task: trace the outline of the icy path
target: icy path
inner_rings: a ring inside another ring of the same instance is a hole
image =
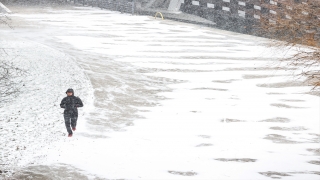
[[[295,82],[292,73],[299,68],[279,63],[276,57],[282,54],[271,54],[262,44],[268,42],[264,39],[170,21],[160,21],[147,17],[134,16],[90,8],[76,8],[67,10],[43,9],[36,14],[31,14],[21,9],[13,17],[19,26],[14,31],[2,32],[40,42],[70,55],[75,58],[88,75],[94,89],[94,101],[92,105],[86,104],[86,116],[79,119],[79,126],[74,137],[57,143],[39,154],[49,156],[41,162],[43,166],[29,166],[33,176],[58,177],[64,178],[77,175],[65,173],[55,173],[72,167],[71,172],[79,171],[77,179],[91,179],[97,177],[111,179],[266,179],[274,178],[291,179],[319,179],[319,109],[320,104],[318,96],[310,95],[310,87],[301,82]]]

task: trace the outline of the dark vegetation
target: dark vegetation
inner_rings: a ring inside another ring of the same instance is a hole
[[[269,16],[262,16],[260,20],[260,24],[262,32],[268,34],[269,37],[275,39],[271,45],[274,47],[295,49],[294,54],[284,60],[289,60],[290,63],[294,65],[302,65],[304,68],[300,75],[307,77],[309,82],[316,87],[320,87],[320,39],[319,35],[320,27],[320,0],[274,0],[266,6],[274,12],[267,15]]]

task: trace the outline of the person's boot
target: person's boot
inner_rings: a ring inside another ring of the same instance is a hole
[[[72,137],[72,134],[69,134],[68,137]]]
[[[76,127],[72,127],[72,130],[75,131],[76,129]]]

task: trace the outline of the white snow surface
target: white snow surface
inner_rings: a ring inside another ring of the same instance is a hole
[[[8,45],[19,49],[19,62],[33,73],[29,77],[34,79],[28,88],[15,100],[1,109],[1,127],[7,128],[7,132],[1,134],[1,142],[11,143],[10,139],[14,138],[27,146],[35,147],[36,152],[28,151],[17,159],[22,168],[20,173],[35,177],[38,172],[43,178],[78,179],[268,179],[272,178],[291,179],[319,179],[319,140],[320,98],[310,93],[313,87],[304,82],[304,77],[294,79],[294,74],[301,71],[303,67],[292,66],[279,60],[286,52],[269,49],[266,45],[269,41],[265,39],[167,20],[163,21],[143,16],[134,16],[90,7],[61,9],[47,8],[41,10],[37,9],[37,13],[27,13],[20,9],[11,18],[22,23],[14,30],[0,30],[7,37],[16,37],[0,43],[4,46]],[[64,130],[61,112],[57,107],[67,87],[73,87],[78,95],[84,100],[84,106],[73,138],[61,137]],[[16,123],[24,134],[12,134],[8,132],[14,130]],[[6,122],[13,112],[18,120]],[[10,149],[5,148],[4,152],[12,153],[13,144]],[[36,47],[34,51],[22,47]],[[67,174],[60,167],[67,168]],[[28,173],[30,169],[35,173]]]

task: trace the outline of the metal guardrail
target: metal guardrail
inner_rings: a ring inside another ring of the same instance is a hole
[[[288,18],[284,16],[278,16],[282,13],[278,10],[282,7],[287,7],[282,3],[286,3],[290,2],[294,7],[294,4],[303,3],[307,3],[308,0],[278,0],[277,2],[272,0],[184,0],[184,2],[181,6],[180,10],[186,13],[196,15],[214,22],[217,24],[217,27],[228,30],[249,34],[254,34],[257,32],[255,27],[259,27],[261,22],[266,19],[272,21],[276,22],[278,18]],[[319,40],[320,32],[319,28],[315,34],[317,40],[318,38]]]

